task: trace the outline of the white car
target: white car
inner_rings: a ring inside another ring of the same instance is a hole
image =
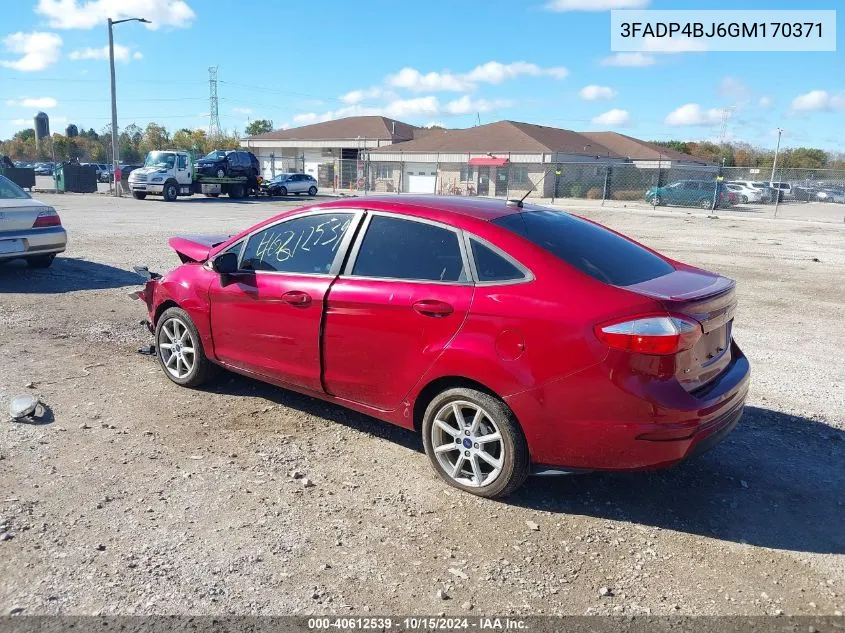
[[[731,181],[726,184],[731,185],[737,185],[757,191],[760,193],[762,202],[771,202],[774,198],[774,192],[767,182],[759,181],[735,180],[737,181]]]
[[[826,188],[816,192],[816,199],[825,202],[831,202],[845,204],[845,190],[838,188]]]
[[[4,176],[0,175],[0,261],[7,261],[15,259],[24,259],[30,267],[45,268],[51,265],[56,254],[65,251],[67,240],[67,234],[55,209],[33,198],[26,192]]]
[[[728,190],[734,192],[737,196],[741,204],[755,203],[760,203],[762,200],[762,193],[760,190],[739,184],[735,183],[728,183],[727,186]]]

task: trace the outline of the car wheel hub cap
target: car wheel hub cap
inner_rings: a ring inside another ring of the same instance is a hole
[[[469,487],[478,487],[490,485],[498,478],[502,471],[504,459],[504,445],[499,427],[488,413],[478,405],[467,401],[456,401],[444,405],[437,413],[431,429],[431,440],[435,457],[443,471],[456,482]]]
[[[166,370],[173,376],[180,379],[184,378],[190,374],[194,367],[195,361],[195,342],[186,324],[181,319],[173,318],[165,322],[159,331],[158,344],[158,351],[162,362]]]

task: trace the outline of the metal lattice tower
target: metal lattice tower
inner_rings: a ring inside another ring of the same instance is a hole
[[[210,119],[208,133],[209,138],[217,137],[221,135],[221,129],[219,115],[217,87],[218,81],[217,77],[218,73],[218,67],[209,67],[209,80],[210,98],[209,113]]]

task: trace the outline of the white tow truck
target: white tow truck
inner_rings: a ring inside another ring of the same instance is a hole
[[[178,150],[156,150],[148,153],[143,167],[133,170],[128,177],[128,185],[134,198],[142,200],[148,195],[160,195],[168,202],[174,201],[180,196],[189,196],[200,193],[210,197],[216,197],[223,193],[234,199],[245,197],[259,188],[259,179],[244,176],[236,177],[213,177],[197,173],[189,152]]]

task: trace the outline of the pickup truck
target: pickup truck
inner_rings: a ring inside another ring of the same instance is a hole
[[[149,152],[142,167],[132,171],[128,179],[128,185],[134,198],[141,200],[150,195],[160,195],[168,202],[174,201],[180,196],[190,196],[199,192],[212,198],[226,193],[231,198],[242,198],[259,189],[260,177],[250,176],[226,177],[220,178],[197,173],[189,152],[178,150],[158,150]]]

